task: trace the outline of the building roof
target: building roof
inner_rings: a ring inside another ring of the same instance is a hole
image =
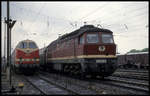
[[[143,54],[149,54],[149,52],[138,52],[134,53],[130,53],[122,54],[117,54],[117,56],[124,55],[130,55]]]

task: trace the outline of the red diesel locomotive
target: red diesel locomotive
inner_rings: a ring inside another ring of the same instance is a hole
[[[48,70],[53,70],[62,72],[67,73],[69,73],[73,75],[78,75],[82,76],[89,75],[94,76],[94,77],[98,75],[104,77],[106,77],[110,75],[116,70],[117,66],[116,47],[116,46],[113,39],[113,32],[107,29],[103,29],[96,27],[92,25],[85,25],[79,29],[72,32],[68,34],[66,34],[60,37],[56,40],[54,41],[45,48],[44,47],[44,52],[42,48],[43,54],[41,54],[41,58],[43,59],[40,59],[45,61],[42,61],[41,66],[47,69]]]
[[[37,71],[39,67],[39,50],[35,42],[31,40],[22,40],[24,41],[20,41],[16,47],[12,54],[12,62],[13,68],[16,73],[21,73],[21,72],[29,74],[27,73],[33,73]]]

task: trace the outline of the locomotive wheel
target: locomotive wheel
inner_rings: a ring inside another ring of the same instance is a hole
[[[80,74],[81,79],[85,79],[86,75],[83,73]]]
[[[71,65],[70,69],[69,74],[71,76],[75,75],[73,73],[73,67]]]
[[[100,79],[104,80],[105,79],[104,76],[100,76],[99,75]]]
[[[81,79],[84,79],[86,76],[86,74],[81,70],[80,69],[79,75]]]
[[[68,71],[68,67],[69,66],[65,65],[64,66],[63,72],[66,73]]]

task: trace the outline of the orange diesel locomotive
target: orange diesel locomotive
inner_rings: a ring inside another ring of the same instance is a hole
[[[20,42],[19,42],[12,54],[12,63],[14,71],[17,73],[23,72],[24,73],[33,73],[39,69],[39,50],[35,42],[31,40],[24,40]]]

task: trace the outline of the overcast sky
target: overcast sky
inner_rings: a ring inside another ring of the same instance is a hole
[[[86,20],[87,24],[91,24],[95,25],[99,24],[104,28],[109,29],[114,32],[113,33],[115,42],[117,44],[119,53],[125,53],[131,50],[132,49],[136,49],[140,50],[147,47],[148,49],[148,42],[149,38],[148,29],[149,29],[148,18],[149,13],[148,12],[148,6],[149,8],[148,2],[128,2],[118,2],[120,1],[112,2],[80,2],[73,2],[74,1],[70,2],[65,1],[63,2],[10,2],[10,18],[13,20],[17,20],[17,21],[12,30],[12,48],[15,48],[19,41],[21,41],[27,39],[35,40],[40,49],[41,48],[48,45],[50,43],[58,38],[58,34],[62,34],[69,33],[83,26]],[[2,46],[2,54],[3,56],[4,40],[4,17],[8,16],[7,15],[6,12],[7,3],[6,2],[2,2],[2,7],[1,24],[2,38],[1,42]],[[73,25],[77,24],[77,26]]]

